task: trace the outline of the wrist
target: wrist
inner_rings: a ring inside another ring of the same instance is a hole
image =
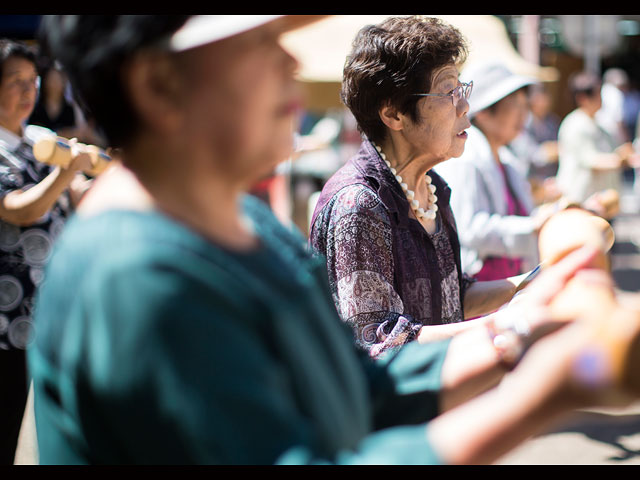
[[[497,312],[492,318],[487,321],[486,328],[493,346],[498,356],[499,362],[503,367],[509,371],[514,369],[524,354],[528,345],[528,340],[530,333],[530,325],[526,318],[522,315],[515,314],[508,309],[504,309]]]

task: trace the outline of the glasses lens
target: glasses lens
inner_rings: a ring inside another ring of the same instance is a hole
[[[466,92],[465,91],[464,86],[461,85],[454,89],[452,93],[452,98],[454,106],[457,106],[458,103],[462,98]]]
[[[469,82],[468,84],[463,84],[457,87],[452,93],[452,98],[454,106],[456,106],[462,98],[468,99],[472,90],[473,82]]]
[[[464,95],[465,93],[465,98],[469,98],[472,91],[473,85],[473,81],[470,81],[469,83],[465,85],[465,90]]]

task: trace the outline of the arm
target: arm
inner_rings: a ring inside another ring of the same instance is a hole
[[[429,436],[436,449],[447,463],[475,464],[492,462],[530,436],[540,432],[561,416],[575,409],[593,406],[617,406],[627,404],[637,393],[622,392],[626,385],[617,384],[612,378],[600,377],[598,381],[583,381],[579,369],[583,355],[590,356],[598,344],[598,330],[593,328],[593,323],[581,321],[557,324],[550,320],[549,312],[545,308],[580,269],[586,267],[594,257],[594,250],[583,249],[567,256],[565,260],[543,272],[522,301],[523,313],[527,311],[532,329],[531,339],[536,340],[542,334],[542,338],[531,345],[522,361],[500,386],[446,412],[429,425]]]
[[[354,329],[356,343],[370,352],[373,357],[389,349],[413,340],[421,325],[409,315],[404,315],[404,304],[394,288],[394,266],[391,228],[387,212],[377,199],[376,195],[367,188],[360,186],[352,186],[341,190],[332,204],[327,205],[328,217],[313,226],[310,239],[313,248],[325,256],[332,294],[341,318]],[[368,200],[357,202],[352,201],[357,197]]]
[[[504,255],[516,257],[533,255],[537,248],[535,232],[536,224],[532,218],[528,216],[504,215],[498,212],[492,202],[490,190],[495,187],[487,185],[479,168],[466,158],[450,159],[438,167],[451,188],[451,207],[454,213],[461,245],[463,249],[474,253],[473,258],[485,258],[492,255],[500,256]],[[522,188],[529,188],[522,184]]]
[[[563,131],[559,140],[561,151],[565,151],[569,153],[573,159],[583,167],[596,171],[604,171],[617,170],[624,166],[626,162],[634,157],[634,149],[630,142],[625,143],[614,148],[614,143],[612,138],[609,142],[611,146],[610,150],[604,150],[596,144],[596,135],[593,130],[584,128],[580,129],[572,128],[569,132]]]
[[[512,300],[514,295],[529,283],[529,275],[538,270],[535,267],[532,271],[504,279],[492,281],[471,282],[464,291],[464,308],[466,321],[460,323],[423,327],[419,339],[422,342],[435,341],[450,337],[474,327],[485,325],[491,314]]]
[[[34,223],[52,207],[59,197],[72,183],[76,177],[77,173],[91,165],[89,156],[85,154],[77,154],[67,169],[56,167],[42,180],[37,184],[26,190],[17,190],[9,191],[0,198],[0,218],[9,223],[17,225],[29,225]]]

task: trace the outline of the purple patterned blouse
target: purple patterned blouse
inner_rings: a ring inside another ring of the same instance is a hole
[[[460,249],[454,217],[449,205],[450,189],[443,179],[434,172],[430,172],[438,197],[437,231],[432,235],[428,234],[417,220],[410,215],[409,203],[395,178],[370,142],[364,140],[358,153],[328,180],[318,200],[311,222],[310,243],[315,250],[326,257],[332,295],[341,318],[354,329],[356,343],[375,357],[415,339],[422,326],[459,322],[464,319],[462,300],[466,289],[473,280],[461,272]]]

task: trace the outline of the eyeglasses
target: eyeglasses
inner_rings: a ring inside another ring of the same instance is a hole
[[[444,97],[451,96],[454,107],[456,107],[462,98],[468,99],[471,93],[473,86],[473,80],[468,83],[462,83],[450,92],[445,94],[441,93],[417,93],[412,95],[419,96],[435,96]]]
[[[29,90],[34,88],[39,91],[41,80],[39,76],[36,77],[27,79],[17,78],[12,79],[7,82],[7,87],[22,90]]]

